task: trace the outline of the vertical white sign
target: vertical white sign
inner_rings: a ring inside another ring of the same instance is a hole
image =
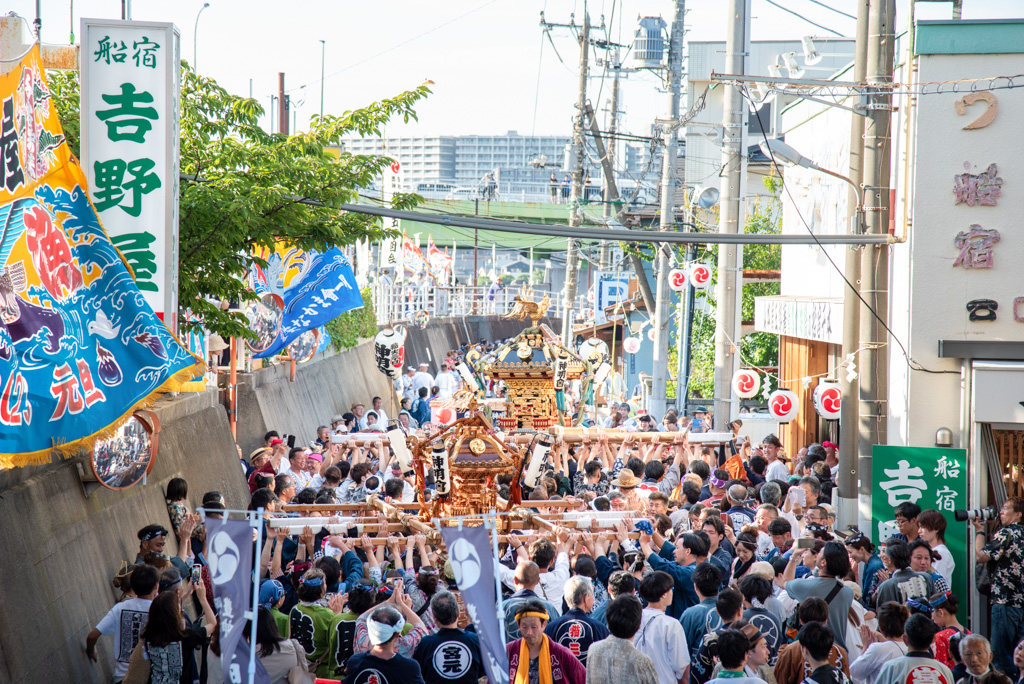
[[[88,179],[90,196],[106,232],[134,270],[137,285],[150,306],[172,331],[177,332],[178,284],[178,219],[180,99],[180,31],[171,23],[81,19],[81,142],[82,164]]]
[[[404,278],[404,242],[402,237],[399,218],[385,217],[382,221],[382,227],[395,233],[394,237],[384,238],[381,244],[381,259],[380,266],[381,270],[388,269],[393,270],[395,282],[402,282]],[[394,159],[389,167],[384,170],[382,178],[382,203],[389,207],[395,194],[403,191],[403,173],[399,159]],[[387,148],[383,152],[387,155]]]

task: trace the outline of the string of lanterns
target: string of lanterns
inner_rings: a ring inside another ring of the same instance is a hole
[[[765,374],[763,383],[760,374],[754,369],[741,369],[733,377],[732,389],[735,395],[742,399],[751,399],[760,393],[766,398],[769,415],[783,423],[792,421],[799,413],[801,403],[797,394],[791,390],[783,388],[771,389],[772,376]],[[839,382],[823,380],[817,384],[812,394],[812,403],[818,415],[827,420],[839,420],[842,394]],[[805,388],[810,384],[806,379]]]

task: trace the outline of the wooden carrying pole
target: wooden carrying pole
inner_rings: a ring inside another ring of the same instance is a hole
[[[661,444],[672,445],[681,433],[675,432],[627,432],[610,429],[573,427],[563,428],[559,427],[548,430],[554,439],[554,444],[578,444],[583,443],[585,437],[595,444],[603,440],[616,444],[621,443],[628,438],[637,443],[650,444]],[[505,437],[505,441],[512,444],[529,444],[535,437],[531,434],[516,434]]]

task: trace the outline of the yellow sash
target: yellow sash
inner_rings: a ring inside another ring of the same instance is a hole
[[[549,638],[545,635],[538,659],[539,677],[539,684],[553,684],[551,658],[549,644]],[[529,666],[530,660],[529,647],[525,639],[522,639],[520,648],[518,668],[517,669],[514,684],[529,684]]]

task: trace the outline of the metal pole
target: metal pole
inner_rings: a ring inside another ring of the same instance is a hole
[[[199,20],[204,10],[210,6],[210,2],[206,2],[197,14],[197,15],[194,27],[194,56],[192,65],[194,70],[198,75],[197,60],[198,32],[198,26]]]
[[[668,116],[663,128],[664,147],[662,161],[660,217],[659,227],[662,232],[672,232],[675,227],[675,187],[679,110],[682,68],[685,9],[685,0],[676,0],[667,61],[668,91]],[[654,319],[652,391],[647,406],[649,412],[659,421],[667,409],[668,354],[668,327],[672,296],[668,284],[669,257],[666,245],[657,243],[657,277],[655,310],[650,312]]]
[[[494,557],[496,597],[497,605],[497,615],[504,615],[502,600],[500,573],[496,571],[500,564],[499,545],[499,532],[497,524],[498,517],[495,510],[491,509],[490,516],[485,516],[485,526],[489,523],[492,533],[492,548]],[[498,620],[499,628],[501,632],[502,642],[506,642],[506,637],[505,624],[504,620]]]
[[[686,409],[692,352],[691,345],[695,298],[695,292],[693,286],[687,283],[684,306],[680,307],[680,323],[677,336],[677,355],[676,406],[680,416],[684,415]],[[692,262],[695,258],[696,245],[688,245],[686,252],[686,262]]]
[[[848,382],[846,372],[839,371],[842,395],[845,400],[841,402],[837,486],[838,491],[837,524],[844,526],[858,524],[858,500],[859,384],[855,376]],[[847,287],[844,294],[842,352],[844,360],[852,354],[857,361],[856,353],[859,347],[860,303],[853,288]],[[865,80],[866,68],[868,15],[870,0],[857,0],[857,20],[854,68],[854,80],[861,83]],[[856,114],[851,117],[849,177],[853,186],[860,187],[862,177],[864,117]],[[846,248],[844,271],[845,278],[857,288],[860,278],[860,250],[853,246]],[[856,208],[860,203],[856,189],[851,187],[848,196],[849,215],[858,215]]]
[[[863,178],[867,233],[880,234],[888,232],[891,139],[890,134],[892,96],[891,89],[893,78],[895,0],[871,0],[868,21],[868,36],[866,81],[869,85],[868,111],[865,123],[863,154]],[[872,312],[861,310],[860,323],[861,353],[859,393],[860,401],[859,445],[860,519],[871,521],[870,506],[872,488],[871,469],[872,445],[887,443],[888,383],[888,359],[887,332]],[[888,321],[888,248],[872,247],[864,248],[861,257],[861,296],[882,321]],[[882,88],[871,88],[879,83]]]
[[[42,23],[41,14],[41,0],[36,0],[35,5],[35,17],[33,23],[35,37],[36,41],[41,41],[41,27]]]
[[[731,401],[733,377],[737,363],[737,347],[739,340],[729,333],[735,333],[735,323],[740,301],[740,282],[737,272],[739,267],[736,246],[722,243],[718,248],[716,325],[715,340],[714,400],[716,428],[724,431],[736,408]],[[729,87],[724,91],[722,165],[722,184],[719,232],[725,234],[743,234],[742,178],[745,168],[746,151],[743,147],[747,108],[738,87]],[[726,43],[726,72],[745,74],[745,55],[750,23],[749,0],[728,0],[727,14],[729,26]]]
[[[613,76],[608,127],[609,137],[609,144],[605,157],[613,168],[615,155],[618,111],[620,66],[618,49],[616,48],[613,54]],[[602,215],[606,224],[609,224],[613,216],[613,193],[611,188],[614,183],[614,177],[604,174],[603,210]],[[602,242],[600,247],[599,270],[606,271],[610,268],[611,245],[606,242]],[[619,193],[615,192],[616,200]]]
[[[237,439],[237,391],[238,347],[237,338],[231,336],[229,346],[230,359],[229,382],[229,398],[230,396],[229,422],[233,437]]]
[[[322,57],[321,80],[320,105],[320,117],[323,118],[324,100],[325,65],[325,51],[326,43],[324,39],[320,40],[322,47]]]
[[[289,131],[289,123],[287,95],[285,93],[285,72],[279,72],[278,118],[279,132],[288,135]]]
[[[580,63],[577,110],[574,122],[573,143],[576,150],[576,163],[572,173],[569,222],[570,227],[579,227],[583,221],[580,204],[583,193],[585,151],[584,146],[584,126],[587,105],[586,92],[588,73],[588,59],[590,24],[586,1],[584,1],[584,17],[582,31],[580,37]],[[563,306],[562,341],[566,346],[570,346],[573,338],[573,328],[575,301],[577,287],[578,247],[575,239],[568,239],[567,244],[567,256]]]
[[[259,586],[260,568],[255,566],[253,574],[254,587],[251,610],[250,635],[249,643],[250,649],[248,668],[248,678],[249,684],[254,684],[255,680],[256,668],[257,620],[259,604]],[[254,512],[249,512],[248,516],[250,523],[256,530],[255,555],[254,559],[257,564],[261,556],[263,531],[262,518],[264,508],[260,507]]]

